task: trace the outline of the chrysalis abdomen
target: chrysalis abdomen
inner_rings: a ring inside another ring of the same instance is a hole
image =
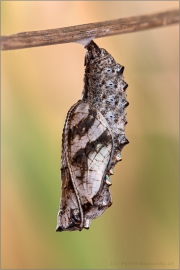
[[[126,112],[125,108],[129,105],[128,101],[126,99],[126,89],[128,85],[124,80],[123,73],[124,67],[117,63],[114,59],[105,49],[100,49],[92,40],[87,47],[87,52],[85,58],[85,74],[84,81],[83,100],[91,104],[100,111],[107,121],[112,132],[114,139],[114,152],[111,163],[111,169],[112,171],[117,162],[121,159],[121,151],[125,144],[129,143],[125,135],[125,125],[127,124],[126,117]]]

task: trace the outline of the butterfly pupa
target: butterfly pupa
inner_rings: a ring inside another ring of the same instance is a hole
[[[72,106],[68,112],[64,126],[62,142],[62,151],[61,174],[62,184],[61,188],[62,192],[61,196],[60,209],[58,213],[58,219],[56,231],[70,231],[88,229],[92,220],[100,216],[106,209],[112,205],[112,200],[109,189],[112,183],[110,177],[114,172],[114,167],[121,159],[121,151],[128,141],[125,135],[126,115],[126,108],[128,105],[126,98],[126,89],[128,85],[124,80],[123,73],[124,67],[116,62],[112,56],[104,49],[99,48],[92,40],[86,47],[85,64],[84,87],[82,95],[82,99]]]

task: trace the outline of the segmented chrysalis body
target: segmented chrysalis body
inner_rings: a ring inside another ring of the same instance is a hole
[[[124,82],[123,73],[124,67],[117,63],[107,51],[98,47],[92,40],[86,48],[85,65],[84,87],[82,95],[82,99],[72,106],[68,113],[63,131],[61,176],[62,180],[62,193],[60,206],[60,210],[58,214],[58,222],[56,231],[67,231],[80,230],[84,228],[88,229],[91,221],[101,215],[112,203],[112,199],[109,190],[111,183],[110,177],[117,162],[121,160],[121,150],[128,141],[125,136],[126,114],[125,108],[129,104],[126,99],[126,89],[128,85]]]

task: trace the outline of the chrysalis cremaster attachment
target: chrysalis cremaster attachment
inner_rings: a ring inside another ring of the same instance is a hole
[[[85,58],[85,66],[84,87],[82,95],[82,99],[72,106],[68,112],[63,132],[62,149],[62,163],[61,170],[62,186],[61,188],[62,192],[60,206],[56,231],[70,231],[88,229],[92,220],[100,216],[112,204],[112,200],[109,189],[112,184],[110,176],[114,174],[114,168],[117,162],[122,160],[121,152],[125,144],[129,143],[125,135],[126,115],[125,109],[129,104],[126,98],[126,89],[128,85],[124,80],[123,73],[124,67],[117,63],[107,51],[98,47],[92,40],[87,46],[87,50]]]

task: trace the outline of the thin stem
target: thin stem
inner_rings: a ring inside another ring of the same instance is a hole
[[[175,10],[147,15],[125,18],[94,23],[87,24],[68,27],[44,30],[20,33],[6,36],[1,36],[1,50],[9,50],[42,46],[74,42],[79,42],[83,45],[83,40],[89,40],[97,38],[127,33],[145,30],[157,27],[166,26],[172,24],[179,23],[179,9]]]

